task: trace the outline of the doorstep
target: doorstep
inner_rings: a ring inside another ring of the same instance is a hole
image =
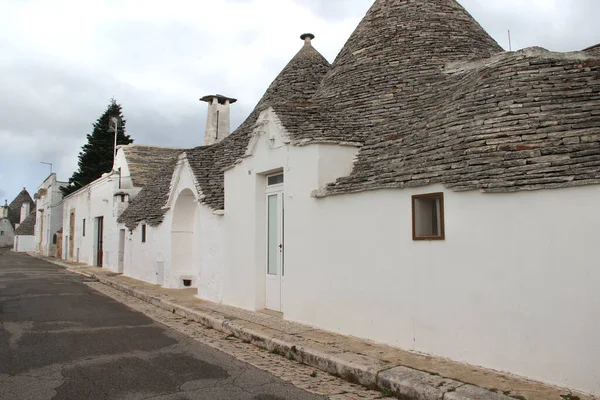
[[[542,400],[597,400],[596,397],[533,381],[523,378],[420,353],[411,352],[369,341],[330,332],[282,319],[281,314],[261,311],[254,312],[197,299],[193,291],[186,289],[167,289],[117,274],[107,270],[76,263],[30,254],[78,273],[96,279],[100,282],[157,306],[239,338],[260,347],[371,388],[391,393],[400,398],[426,400],[485,400],[511,400],[515,399]]]

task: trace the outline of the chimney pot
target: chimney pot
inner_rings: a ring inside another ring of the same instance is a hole
[[[201,98],[200,101],[208,102],[208,112],[206,122],[205,138],[204,145],[211,145],[219,142],[229,135],[230,131],[230,104],[236,103],[237,99],[227,97],[222,95],[217,94],[215,95],[208,95]]]
[[[315,35],[311,33],[305,33],[300,36],[300,37],[305,43],[306,44],[310,44],[313,39],[315,38]]]

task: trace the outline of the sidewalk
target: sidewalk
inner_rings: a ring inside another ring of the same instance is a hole
[[[444,359],[407,351],[321,330],[305,325],[286,321],[277,316],[259,312],[253,312],[200,300],[195,297],[196,289],[173,290],[163,288],[94,267],[30,254],[66,268],[71,271],[97,279],[102,283],[162,308],[254,344],[260,347],[349,380],[400,398],[426,400],[485,400],[510,400],[516,399],[537,400],[595,400],[595,397],[497,372]]]

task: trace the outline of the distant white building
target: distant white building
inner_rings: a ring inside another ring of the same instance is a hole
[[[112,171],[64,198],[62,223],[63,229],[62,258],[108,269],[115,272],[121,272],[123,268],[123,251],[127,237],[124,228],[120,229],[116,222],[118,217],[127,207],[129,203],[147,183],[156,170],[166,162],[180,153],[182,149],[175,149],[131,144],[118,146],[116,159]]]
[[[61,187],[67,186],[67,182],[62,182],[57,180],[56,173],[51,173],[42,183],[38,188],[37,193],[33,196],[36,200],[36,221],[34,229],[35,234],[36,250],[40,255],[56,257],[56,252],[57,238],[56,234],[62,226],[63,208]]]
[[[15,231],[23,220],[27,217],[35,205],[30,195],[24,187],[23,189],[9,205],[6,200],[4,205],[0,207],[0,247],[13,247],[14,243]]]

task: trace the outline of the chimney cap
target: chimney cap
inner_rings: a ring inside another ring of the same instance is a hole
[[[305,33],[300,36],[301,40],[306,41],[304,42],[309,42],[315,38],[315,35],[311,33]]]
[[[237,99],[218,94],[214,95],[207,95],[201,98],[200,97],[200,101],[208,102],[212,102],[215,97],[218,100],[219,104],[225,104],[226,100],[227,102],[228,100],[230,104],[236,103]]]

